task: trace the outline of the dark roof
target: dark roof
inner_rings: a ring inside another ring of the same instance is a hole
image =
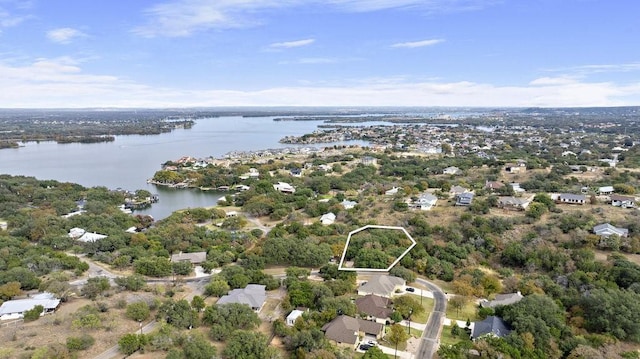
[[[390,301],[388,298],[370,294],[366,295],[367,296],[357,298],[355,302],[357,308],[359,312],[378,318],[384,319],[389,317],[393,311],[391,308],[388,308]]]
[[[485,320],[478,322],[474,322],[474,326],[471,337],[476,338],[487,334],[491,334],[500,337],[504,337],[508,335],[511,331],[508,326],[501,318],[494,316],[488,316]]]
[[[361,319],[357,319],[349,316],[342,315],[337,317],[330,322],[324,325],[321,330],[325,332],[325,338],[341,343],[355,344],[358,339],[359,332],[363,332],[366,334],[372,334],[377,336],[383,330],[383,325],[375,322]]]

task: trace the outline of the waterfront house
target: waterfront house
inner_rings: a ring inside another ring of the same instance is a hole
[[[245,288],[239,289],[234,289],[219,299],[216,304],[220,305],[232,303],[236,303],[245,304],[252,308],[255,312],[260,312],[266,301],[266,294],[265,285],[249,284]]]
[[[612,235],[616,235],[620,237],[627,237],[629,232],[628,228],[623,228],[614,226],[609,223],[603,223],[593,227],[593,233],[601,237],[607,237]]]

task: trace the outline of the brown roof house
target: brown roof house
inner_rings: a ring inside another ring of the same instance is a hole
[[[360,297],[355,300],[355,303],[359,313],[368,315],[368,319],[373,320],[384,325],[393,312],[390,300],[387,298],[378,296],[376,295],[370,294],[363,297]]]
[[[337,317],[322,327],[322,330],[325,334],[326,338],[335,342],[339,345],[348,347],[355,348],[360,336],[374,337],[379,340],[382,336],[384,326],[382,324],[367,320],[354,318],[346,315],[342,315]]]
[[[206,252],[202,251],[204,252],[183,253],[181,252],[177,254],[173,254],[171,257],[171,262],[175,262],[188,261],[193,264],[198,264],[202,263],[206,261]]]
[[[385,275],[377,275],[371,277],[369,281],[365,283],[358,288],[358,295],[363,296],[369,294],[373,294],[390,299],[396,291],[404,291],[407,282],[403,279],[398,277]]]

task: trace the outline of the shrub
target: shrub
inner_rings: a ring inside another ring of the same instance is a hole
[[[95,343],[95,339],[91,336],[87,334],[84,334],[79,337],[68,337],[66,343],[67,348],[72,351],[86,350],[90,347]]]
[[[26,322],[30,321],[34,321],[40,318],[41,313],[44,311],[44,307],[41,305],[36,305],[35,307],[31,309],[24,312],[24,321]]]

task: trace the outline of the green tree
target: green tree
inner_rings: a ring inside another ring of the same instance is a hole
[[[4,301],[8,300],[21,293],[21,289],[20,288],[21,284],[18,282],[13,281],[15,282],[11,282],[0,285],[0,300],[4,300]]]
[[[139,302],[135,302],[127,305],[126,312],[126,316],[131,319],[139,322],[148,319],[150,312],[150,308],[146,302],[141,301]]]
[[[382,352],[382,350],[377,347],[372,347],[363,355],[362,359],[388,359],[387,355]]]
[[[528,207],[526,211],[526,216],[537,220],[541,218],[543,214],[547,212],[548,207],[543,203],[536,202],[532,202]]]
[[[110,289],[111,286],[108,278],[104,277],[94,277],[88,279],[86,284],[82,287],[81,292],[83,295],[89,299],[95,299],[99,295]]]
[[[397,357],[397,350],[398,344],[406,342],[410,337],[404,329],[404,327],[399,324],[393,324],[389,329],[389,331],[386,336],[388,341],[395,346],[395,354]]]
[[[126,334],[120,338],[118,342],[119,349],[122,353],[126,355],[130,355],[134,353],[143,347],[146,341],[146,337],[144,335],[132,334]]]
[[[258,332],[242,330],[236,330],[231,335],[227,341],[227,344],[223,352],[223,357],[231,359],[239,358],[248,359],[266,359],[265,353],[266,354],[268,345],[266,336]]]
[[[142,289],[146,286],[146,282],[144,279],[144,277],[138,274],[133,275],[120,277],[116,277],[114,280],[116,284],[128,290],[133,291],[138,291]]]
[[[212,346],[205,338],[200,335],[192,335],[185,338],[183,342],[183,347],[184,357],[191,359],[208,359],[215,358],[217,353],[216,347]]]
[[[205,294],[216,297],[220,297],[228,293],[230,287],[226,280],[221,279],[213,276],[211,282],[205,286]]]
[[[78,337],[67,337],[66,344],[67,348],[71,351],[76,351],[85,350],[91,347],[95,343],[95,339],[91,335],[87,334],[83,334]]]
[[[424,311],[424,307],[421,305],[419,300],[410,295],[405,295],[398,297],[394,298],[393,303],[395,310],[401,314],[403,318],[408,319],[411,312],[413,316],[414,315],[420,314]]]
[[[206,305],[204,300],[201,296],[195,295],[197,296],[194,296],[191,302],[191,306],[197,311],[199,312],[203,310],[204,309]]]

